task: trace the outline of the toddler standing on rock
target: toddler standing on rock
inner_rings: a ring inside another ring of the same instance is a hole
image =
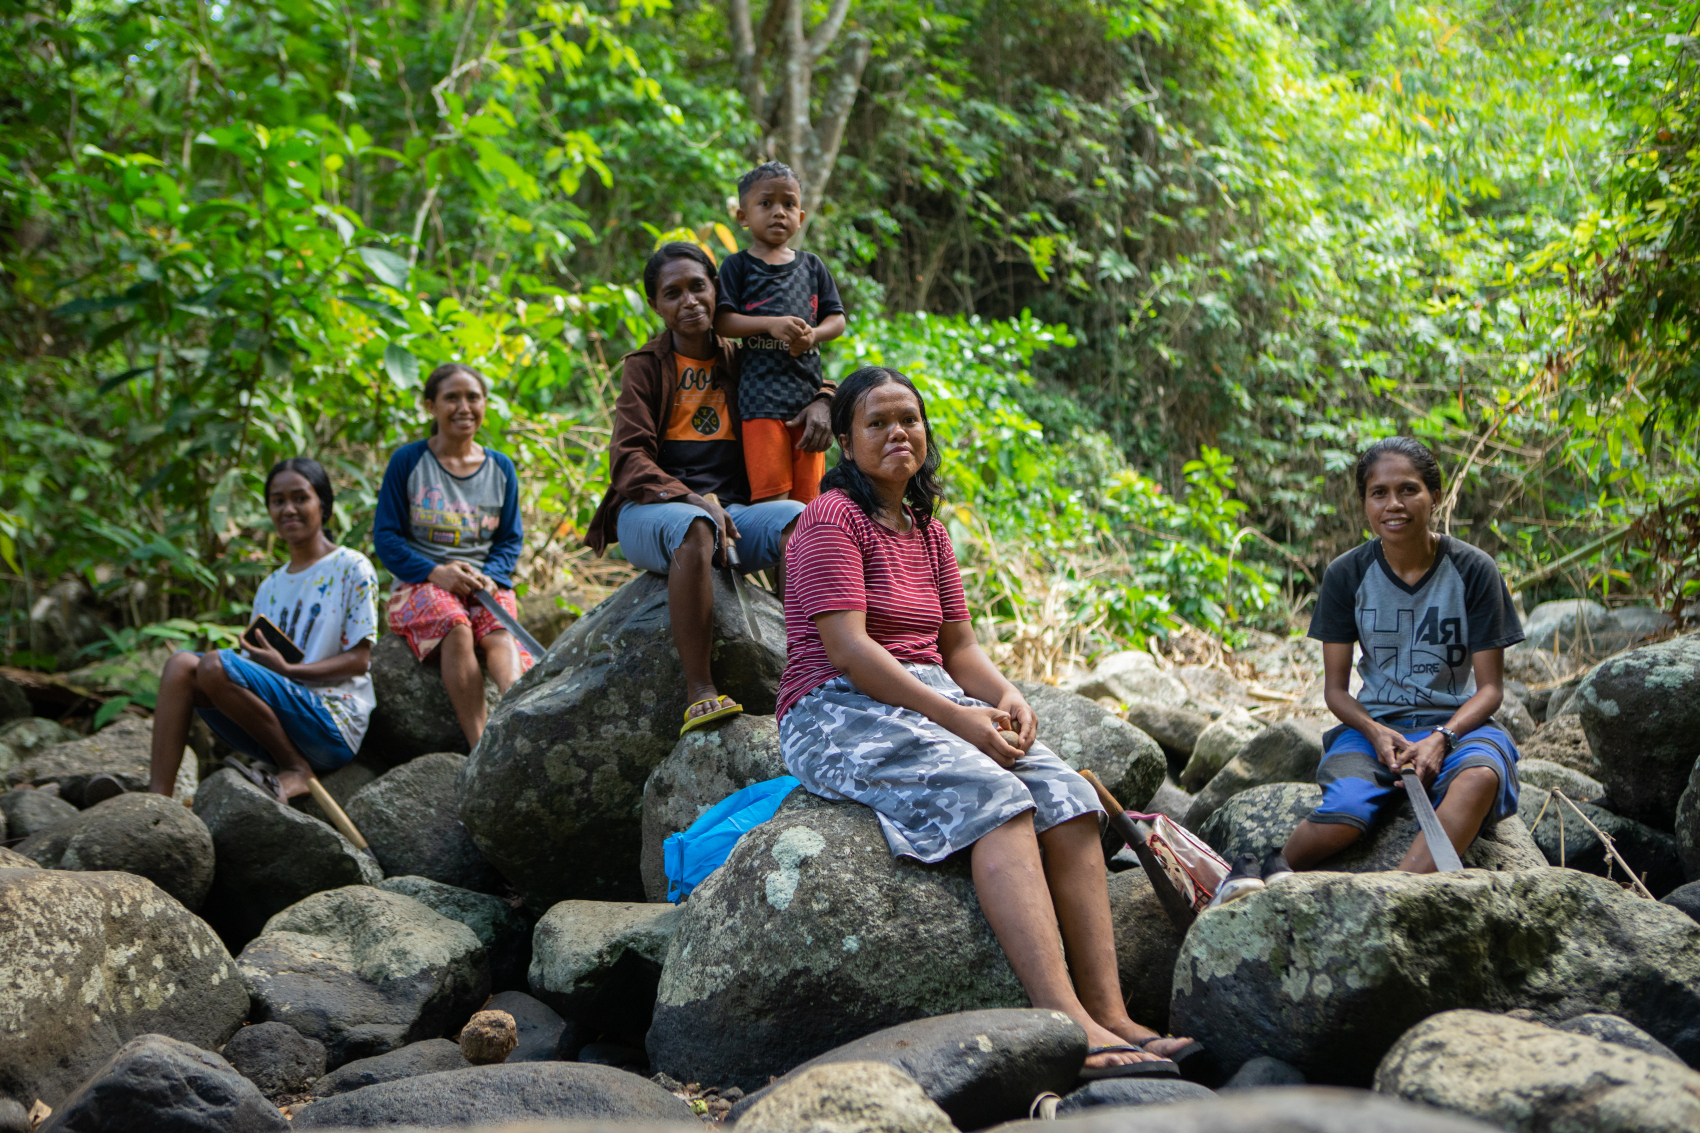
[[[818,495],[826,451],[832,444],[827,407],[835,388],[824,380],[819,346],[845,332],[845,312],[830,272],[818,256],[787,247],[805,221],[800,180],[789,166],[767,161],[739,179],[737,220],[751,232],[751,248],[728,257],[719,269],[718,303],[713,327],[718,334],[743,339],[738,406],[751,501],[791,500],[806,504]]]

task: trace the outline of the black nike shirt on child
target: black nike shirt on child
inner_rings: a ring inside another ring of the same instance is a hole
[[[719,268],[719,298],[717,310],[758,317],[795,316],[817,327],[825,318],[845,311],[828,267],[813,252],[797,252],[789,263],[769,264],[744,250],[726,258]],[[807,405],[824,380],[819,347],[812,347],[800,356],[791,356],[788,345],[776,338],[764,335],[742,338],[738,414],[742,420],[761,418],[789,421]]]

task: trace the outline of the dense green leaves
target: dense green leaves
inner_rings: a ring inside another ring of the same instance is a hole
[[[1192,623],[1283,622],[1326,561],[1362,535],[1348,470],[1363,442],[1394,431],[1417,432],[1440,450],[1451,482],[1444,522],[1535,583],[1528,596],[1652,589],[1672,601],[1694,585],[1693,547],[1681,537],[1696,494],[1698,203],[1693,13],[1659,3],[1608,9],[1571,0],[1513,9],[1474,0],[1016,4],[1006,0],[854,0],[844,30],[874,45],[827,194],[807,233],[852,307],[852,334],[825,352],[834,371],[879,358],[913,373],[948,446],[952,516],[990,633],[1046,658]],[[600,493],[619,355],[656,330],[637,277],[657,239],[684,237],[725,253],[731,185],[765,145],[739,90],[722,6],[660,0],[394,0],[384,5],[0,0],[15,48],[0,64],[0,390],[0,558],[20,580],[13,609],[68,571],[89,580],[127,624],[218,624],[236,617],[273,553],[255,490],[269,462],[305,450],[334,467],[345,536],[363,539],[384,456],[418,430],[422,378],[450,359],[478,365],[495,383],[488,437],[520,460],[532,537],[525,584],[554,593],[579,566],[568,554]],[[1631,541],[1570,557],[1623,528]],[[810,97],[831,98],[824,67]]]

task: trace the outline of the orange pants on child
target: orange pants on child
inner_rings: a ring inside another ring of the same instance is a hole
[[[825,470],[825,452],[806,452],[796,445],[804,433],[803,426],[788,426],[778,419],[753,419],[742,422],[742,440],[752,503],[787,494],[791,500],[807,504],[819,495],[819,486]]]

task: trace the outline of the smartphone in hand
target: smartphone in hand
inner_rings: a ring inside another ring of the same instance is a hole
[[[257,643],[262,640],[282,656],[288,664],[299,664],[304,658],[304,651],[299,647],[273,622],[262,615],[256,617],[254,621],[243,635],[244,639]]]

